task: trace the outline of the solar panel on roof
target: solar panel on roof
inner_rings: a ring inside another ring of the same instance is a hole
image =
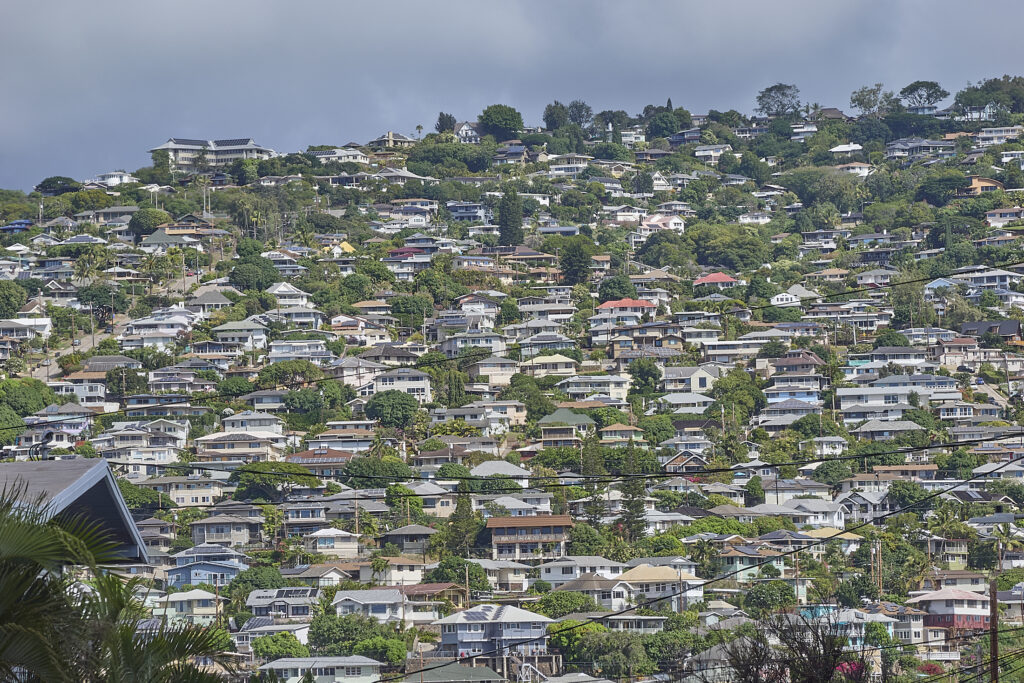
[[[249,144],[251,140],[249,137],[245,139],[233,139],[213,140],[214,144],[218,146],[234,146],[245,145]]]

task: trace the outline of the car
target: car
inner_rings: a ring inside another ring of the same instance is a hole
[[[45,358],[47,359],[43,359],[40,363],[40,366],[47,367],[45,366],[49,366],[53,363],[52,362],[49,358]]]
[[[974,371],[970,368],[962,365],[957,368],[957,372],[965,372],[970,373]]]
[[[979,377],[975,379],[975,384],[978,385],[985,385],[986,383],[984,379]]]
[[[73,342],[73,346],[78,347],[79,345],[80,347],[82,343],[81,339],[74,339]]]
[[[114,332],[114,328],[112,325],[108,325],[105,329],[105,333],[109,334],[113,334]]]

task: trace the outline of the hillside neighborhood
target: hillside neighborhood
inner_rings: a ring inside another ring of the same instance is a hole
[[[990,635],[1010,654],[1024,645],[1024,77],[1002,77],[949,93],[933,81],[917,81],[896,92],[865,85],[839,107],[802,102],[797,86],[778,83],[756,94],[749,114],[650,104],[636,114],[556,101],[527,117],[508,104],[439,116],[435,125],[283,152],[253,138],[153,140],[150,167],[100,170],[94,178],[47,177],[28,192],[0,189],[0,525],[27,530],[69,555],[30,550],[18,559],[55,604],[27,617],[60,660],[111,671],[81,654],[108,646],[63,639],[47,617],[117,593],[129,607],[113,621],[140,650],[169,651],[183,632],[202,640],[205,650],[178,655],[214,680],[337,683],[598,683],[643,680],[731,683],[810,681],[968,680],[988,672]]]

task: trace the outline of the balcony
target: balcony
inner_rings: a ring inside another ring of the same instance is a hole
[[[567,541],[567,536],[564,532],[558,534],[514,535],[492,535],[492,543],[516,544],[533,543],[559,543]]]

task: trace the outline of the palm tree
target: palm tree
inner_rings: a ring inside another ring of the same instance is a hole
[[[997,569],[1001,569],[1003,565],[1003,558],[1006,551],[1024,547],[1024,542],[1018,534],[1017,528],[1008,522],[994,526],[992,533],[992,540],[996,544],[998,561]]]
[[[221,664],[226,645],[222,631],[191,626],[182,628],[163,626],[145,631],[142,627],[145,614],[135,595],[141,584],[102,572],[101,566],[116,560],[116,545],[100,527],[79,517],[51,519],[42,500],[28,500],[20,489],[0,490],[0,678],[6,680],[85,681],[210,681],[219,680],[192,662],[199,656]],[[89,585],[74,582],[69,568],[94,577]]]
[[[707,574],[713,571],[713,564],[718,554],[717,550],[711,542],[704,538],[696,543],[690,553],[690,558],[698,565],[698,570],[705,574]]]

